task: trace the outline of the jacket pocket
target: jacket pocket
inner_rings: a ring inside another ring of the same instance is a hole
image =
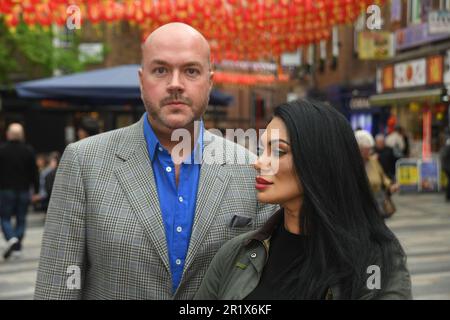
[[[232,228],[240,228],[252,226],[251,225],[253,219],[249,217],[236,215],[233,215],[228,224],[229,227]]]

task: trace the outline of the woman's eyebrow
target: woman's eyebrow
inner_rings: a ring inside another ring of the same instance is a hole
[[[279,142],[277,143],[281,142],[286,143],[284,144],[290,145],[290,143],[282,139],[275,139],[273,140],[272,140],[268,143],[271,145],[272,143]]]

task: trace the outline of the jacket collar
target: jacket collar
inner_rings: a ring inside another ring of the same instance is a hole
[[[246,239],[244,244],[247,246],[249,244],[254,240],[263,242],[261,241],[269,240],[272,235],[276,229],[283,220],[284,211],[283,208],[281,208],[269,218],[265,224],[259,229],[253,233]]]
[[[270,239],[272,235],[276,229],[283,221],[284,211],[282,207],[278,211],[273,214],[261,228],[254,232],[250,234],[250,236],[244,240],[244,246],[248,246],[255,241],[261,242],[264,246],[266,250],[266,257],[265,261],[267,262],[268,256],[268,247],[270,243]],[[327,300],[340,299],[340,288],[337,284],[333,286],[328,288],[325,298]]]

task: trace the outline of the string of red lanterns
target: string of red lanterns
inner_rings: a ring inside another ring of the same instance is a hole
[[[328,39],[331,33],[331,27],[337,24],[351,23],[371,4],[382,4],[383,0],[247,0],[240,1],[231,0],[92,0],[0,0],[0,13],[9,29],[14,30],[21,20],[29,26],[39,25],[47,28],[53,24],[64,26],[67,18],[67,8],[71,5],[76,5],[80,10],[82,24],[89,20],[94,25],[102,22],[111,24],[126,21],[140,27],[143,39],[160,25],[173,21],[185,22],[200,30],[211,43],[212,54],[215,60],[229,59],[234,60],[254,60],[276,58],[286,51],[295,51],[298,47]]]

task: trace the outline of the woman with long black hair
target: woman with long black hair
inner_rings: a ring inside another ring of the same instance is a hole
[[[364,166],[354,134],[346,119],[331,106],[317,101],[303,99],[279,105],[274,112],[274,116],[261,139],[264,150],[255,164],[258,174],[255,185],[260,202],[280,204],[281,208],[261,229],[241,235],[227,242],[214,257],[195,299],[411,299],[411,284],[404,251],[395,236],[387,227],[378,212],[377,205],[371,192]]]

